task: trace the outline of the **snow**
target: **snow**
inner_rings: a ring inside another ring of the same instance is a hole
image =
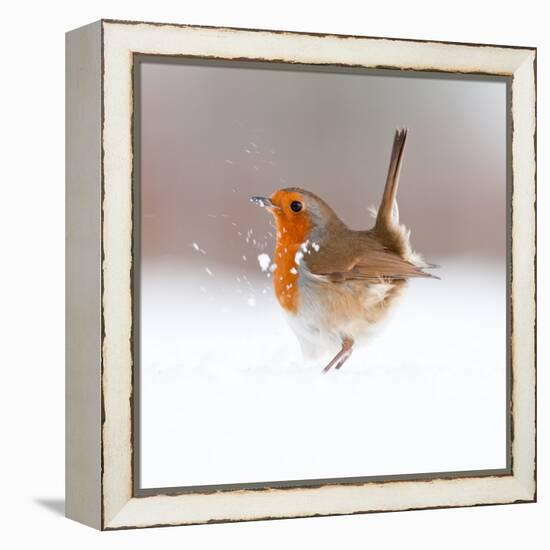
[[[193,249],[200,252],[204,255],[206,255],[206,251],[199,246],[196,242],[193,242],[192,245]]]
[[[262,272],[266,272],[268,269],[271,261],[269,255],[265,253],[263,253],[259,255],[258,254],[257,258]]]
[[[504,266],[469,258],[435,258],[442,280],[413,280],[391,318],[366,348],[358,349],[340,371],[319,374],[330,356],[306,364],[301,358],[299,345],[269,287],[265,294],[265,274],[249,263],[246,296],[238,290],[237,275],[220,265],[212,265],[217,278],[205,278],[203,266],[186,263],[146,264],[142,268],[141,371],[141,472],[143,488],[300,479],[309,479],[499,468],[504,467],[506,434],[505,277]],[[196,292],[202,286],[207,293]]]

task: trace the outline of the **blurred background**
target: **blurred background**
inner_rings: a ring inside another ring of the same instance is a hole
[[[506,467],[506,104],[506,82],[405,73],[326,72],[278,65],[212,64],[205,65],[168,61],[140,63],[139,97],[141,211],[140,306],[140,450],[141,488],[495,469]],[[384,328],[366,347],[357,350],[337,376],[319,376],[324,363],[304,364],[296,340],[273,296],[271,281],[259,268],[258,255],[272,255],[275,235],[269,213],[248,202],[251,195],[269,195],[279,187],[300,186],[321,195],[351,228],[366,229],[373,223],[367,208],[380,202],[394,134],[397,127],[409,127],[398,199],[401,219],[412,231],[413,248],[438,265],[440,280],[413,280]]]
[[[196,241],[212,260],[226,265],[239,264],[251,247],[241,235],[243,227],[266,241],[266,212],[253,207],[247,199],[252,195],[269,195],[281,186],[297,186],[309,189],[326,199],[349,226],[360,229],[371,227],[367,207],[380,202],[395,128],[410,128],[398,198],[402,222],[412,228],[412,246],[429,257],[468,254],[503,259],[505,251],[506,179],[506,84],[502,81],[392,76],[368,73],[333,73],[298,70],[195,65],[156,62],[141,64],[141,129],[142,248],[143,260],[172,257],[197,260],[190,243]]]

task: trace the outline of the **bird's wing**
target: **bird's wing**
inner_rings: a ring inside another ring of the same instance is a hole
[[[419,267],[410,262],[403,259],[395,253],[387,249],[375,238],[365,232],[353,239],[345,239],[346,245],[342,247],[342,241],[334,238],[325,248],[321,247],[318,252],[306,255],[305,260],[308,268],[313,274],[334,282],[357,280],[373,283],[423,277],[438,278],[425,272]]]
[[[362,280],[373,282],[384,280],[401,280],[410,278],[425,277],[434,277],[432,274],[424,272],[421,268],[403,259],[391,252],[383,250],[381,251],[370,251],[360,257],[355,265],[349,270],[335,275],[342,280]],[[334,274],[332,278],[334,281]]]

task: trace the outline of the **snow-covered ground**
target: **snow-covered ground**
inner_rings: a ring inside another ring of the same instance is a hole
[[[143,488],[267,481],[345,477],[500,468],[505,467],[506,421],[505,306],[505,267],[471,258],[434,258],[442,266],[438,273],[442,280],[413,280],[387,323],[369,346],[356,351],[340,371],[320,375],[324,362],[304,363],[296,340],[273,297],[271,282],[257,265],[244,276],[214,264],[145,263],[142,268],[141,401],[141,480]]]

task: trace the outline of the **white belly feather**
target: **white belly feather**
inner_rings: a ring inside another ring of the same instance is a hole
[[[299,297],[297,312],[287,314],[287,319],[301,345],[304,356],[315,357],[325,352],[334,352],[340,349],[343,339],[347,337],[352,339],[356,345],[361,345],[380,328],[379,323],[386,314],[389,305],[399,293],[404,283],[381,282],[376,284],[368,284],[358,281],[335,283],[311,274],[302,261],[299,267],[299,277],[298,281]]]

